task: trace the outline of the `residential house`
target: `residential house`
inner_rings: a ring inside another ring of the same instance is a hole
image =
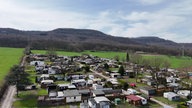
[[[88,100],[88,104],[90,108],[111,108],[111,104],[109,99],[103,96],[99,97],[91,98]]]
[[[92,96],[95,97],[101,96],[105,96],[105,93],[101,90],[93,90],[92,92]]]
[[[190,90],[180,90],[176,92],[178,93],[177,94],[180,96],[187,98],[190,94]]]
[[[85,79],[80,79],[76,80],[72,80],[71,83],[72,84],[76,86],[77,87],[79,87],[86,86],[86,82]]]
[[[139,90],[143,93],[147,95],[155,95],[156,93],[156,89],[151,87],[145,86],[146,87],[141,87]]]
[[[141,98],[138,97],[134,95],[130,95],[126,96],[127,103],[128,101],[131,105],[132,104],[136,106],[141,105]]]
[[[80,102],[81,102],[81,95],[78,90],[66,90],[64,91],[64,95],[66,102],[67,103]]]
[[[111,78],[121,78],[121,77],[120,73],[112,73],[110,74]]]
[[[166,98],[171,101],[176,101],[180,100],[180,96],[177,94],[173,92],[166,92],[163,94],[164,98]]]
[[[129,77],[130,78],[135,78],[135,73],[133,69],[130,69],[125,71],[125,75]]]

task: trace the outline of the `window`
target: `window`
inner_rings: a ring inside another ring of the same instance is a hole
[[[73,98],[76,99],[76,97]]]

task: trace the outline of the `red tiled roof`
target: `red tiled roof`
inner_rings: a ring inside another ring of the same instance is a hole
[[[142,99],[134,95],[129,95],[127,96],[126,97],[126,98],[134,101],[138,101]]]

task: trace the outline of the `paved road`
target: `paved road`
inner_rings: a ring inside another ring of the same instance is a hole
[[[9,86],[6,93],[5,94],[2,100],[1,104],[1,108],[11,108],[14,100],[14,97],[16,93],[16,87],[14,86]],[[24,56],[20,65],[23,66],[24,66],[26,56]]]
[[[11,108],[12,106],[12,104],[14,100],[14,98],[13,98],[16,93],[16,87],[14,86],[9,86],[7,91],[5,99],[2,100],[2,103],[1,108]]]
[[[162,106],[164,107],[162,108],[175,108],[171,106],[164,103],[153,98],[150,98],[150,100],[155,102],[161,105]]]

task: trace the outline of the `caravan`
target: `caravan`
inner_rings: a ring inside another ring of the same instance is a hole
[[[142,105],[146,105],[147,103],[147,99],[144,98],[144,97],[137,95],[136,96],[142,99],[141,100]]]

